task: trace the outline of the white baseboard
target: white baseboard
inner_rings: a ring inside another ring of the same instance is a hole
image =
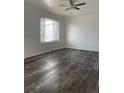
[[[49,52],[56,51],[62,49],[64,49],[64,46],[63,48],[53,49],[40,53],[39,53],[25,57],[24,58],[24,59],[32,57],[39,55],[41,55]]]
[[[67,48],[74,49],[83,50],[90,51],[99,52],[99,50],[85,49],[77,48],[69,47],[65,47]]]

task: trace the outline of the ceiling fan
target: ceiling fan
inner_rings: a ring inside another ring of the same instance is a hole
[[[61,7],[69,7],[65,9],[65,11],[72,10],[70,9],[76,10],[74,9],[79,10],[81,9],[77,7],[79,6],[86,5],[85,1],[84,3],[82,3],[76,4],[76,0],[69,0],[70,5],[58,5]]]

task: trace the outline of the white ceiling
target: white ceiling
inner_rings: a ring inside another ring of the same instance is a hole
[[[99,11],[99,0],[76,0],[78,4],[79,3],[86,2],[86,5],[84,6],[80,6],[81,9],[78,11],[74,10],[76,11],[73,10],[65,11],[66,7],[61,7],[57,5],[64,4],[69,4],[69,0],[25,0],[25,3],[32,4],[30,5],[34,6],[38,8],[41,8],[50,12],[63,16],[68,17],[69,16],[73,16],[83,14],[87,14],[97,12]]]

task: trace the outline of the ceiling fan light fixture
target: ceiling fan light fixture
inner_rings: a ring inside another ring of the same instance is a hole
[[[77,0],[69,0],[70,5],[58,5],[61,7],[69,7],[64,10],[67,11],[71,9],[76,10],[74,9],[79,10],[81,9],[76,6],[82,6],[87,4],[85,2],[76,4],[75,5],[76,1]]]

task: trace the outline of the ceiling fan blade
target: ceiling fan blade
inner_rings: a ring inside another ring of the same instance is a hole
[[[74,6],[79,6],[86,5],[86,3],[79,3],[81,4],[77,4]]]
[[[57,6],[64,7],[69,7],[71,5],[59,5]]]
[[[65,9],[65,11],[67,11],[71,9],[72,8],[69,8]]]
[[[80,8],[76,7],[74,7],[75,9],[80,10]]]

